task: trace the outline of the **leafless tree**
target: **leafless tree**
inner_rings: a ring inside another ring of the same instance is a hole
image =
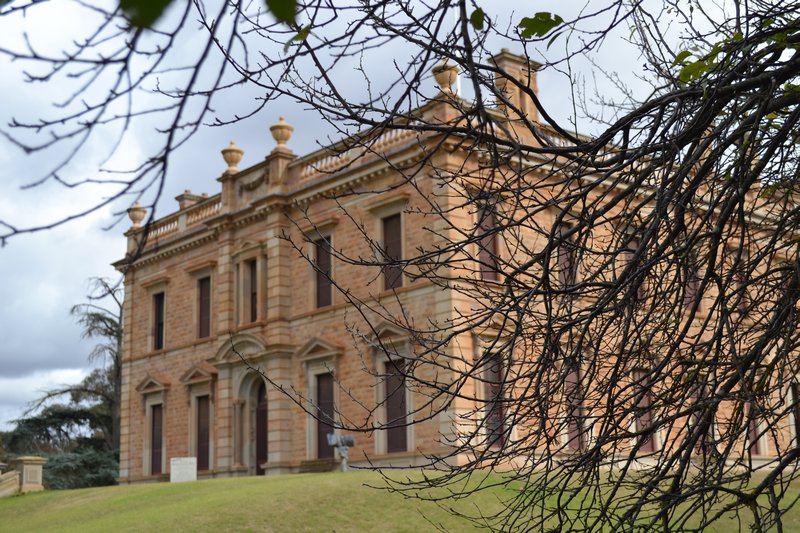
[[[331,279],[355,311],[352,332],[358,343],[400,358],[405,384],[429,400],[416,408],[415,420],[451,412],[460,430],[444,437],[460,462],[430,457],[442,474],[417,482],[395,481],[394,488],[412,494],[427,486],[447,487],[452,496],[502,483],[514,490],[500,515],[468,517],[497,529],[606,530],[698,530],[733,514],[761,529],[781,528],[783,513],[795,502],[800,414],[797,317],[800,282],[797,193],[800,98],[800,8],[793,3],[755,0],[718,5],[680,0],[590,2],[576,15],[519,13],[506,22],[479,1],[408,2],[363,0],[344,4],[301,2],[296,26],[273,22],[257,3],[189,1],[150,31],[130,31],[117,11],[89,5],[104,21],[61,56],[47,56],[31,46],[1,52],[24,63],[48,65],[32,81],[74,76],[80,84],[57,118],[15,123],[3,135],[30,151],[73,142],[68,163],[90,136],[116,125],[123,136],[132,120],[159,120],[163,144],[139,169],[106,179],[130,200],[162,185],[172,153],[205,121],[221,124],[258,112],[277,99],[286,97],[315,110],[342,141],[331,149],[343,158],[354,153],[379,156],[404,178],[398,186],[415,187],[437,153],[460,152],[463,166],[434,170],[437,188],[413,214],[439,223],[425,225],[437,244],[408,250],[405,257],[392,256],[364,229],[371,255],[333,248],[334,260],[437,285],[471,302],[440,323],[411,315],[397,302],[384,306],[356,294],[345,280]],[[531,79],[490,58],[498,43],[546,55],[535,68],[571,72],[573,60],[591,55],[621,33],[640,48],[650,92],[637,98],[628,92],[596,135],[580,135],[542,105]],[[442,91],[451,114],[434,118],[420,110],[429,104],[429,72],[443,60],[460,71],[470,99]],[[398,166],[378,146],[386,132],[409,132],[428,154],[412,165]],[[214,103],[244,84],[261,92],[256,104],[227,118],[214,115]],[[409,334],[414,351],[400,353],[380,340],[376,324],[389,322]],[[179,44],[200,26],[204,31],[196,56],[184,60]],[[473,335],[477,349],[467,356],[457,350],[457,338]],[[375,194],[376,190],[346,190],[328,198],[345,206],[348,196]],[[36,1],[5,6],[3,16],[40,8]],[[4,221],[1,239],[34,230]],[[487,469],[506,472],[466,485],[462,482]],[[374,431],[373,420],[348,424],[350,430]],[[60,163],[44,179],[66,182]],[[457,399],[473,408],[453,410]],[[308,243],[294,242],[302,254]]]

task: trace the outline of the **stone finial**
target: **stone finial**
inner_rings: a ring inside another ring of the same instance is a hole
[[[289,140],[294,130],[294,128],[285,121],[284,117],[280,116],[278,122],[270,127],[270,131],[278,146],[280,148],[286,147]]]
[[[458,71],[456,66],[451,64],[447,60],[443,60],[442,62],[435,66],[432,70],[433,75],[442,92],[448,94],[452,93],[452,85],[456,80]]]
[[[138,200],[127,211],[129,217],[132,222],[132,229],[136,229],[141,227],[141,223],[144,219],[147,211],[146,208],[142,207]]]
[[[237,166],[242,159],[244,151],[236,145],[234,141],[230,141],[229,146],[221,151],[224,160],[228,167],[225,173],[228,174],[234,174],[238,172],[238,168]]]

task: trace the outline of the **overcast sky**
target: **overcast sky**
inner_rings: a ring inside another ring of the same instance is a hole
[[[85,301],[89,278],[102,277],[117,280],[119,276],[109,264],[125,255],[125,239],[122,234],[130,226],[127,218],[114,225],[127,205],[119,203],[57,228],[11,239],[0,252],[0,430],[8,430],[10,421],[20,416],[27,404],[48,388],[81,380],[91,369],[87,357],[94,343],[81,339],[81,331],[69,313],[71,306]],[[215,179],[226,168],[219,152],[233,138],[246,152],[240,168],[257,163],[275,146],[268,129],[283,114],[296,130],[289,146],[302,155],[324,141],[317,119],[306,120],[309,113],[287,102],[269,106],[262,113],[235,126],[202,129],[171,161],[171,168],[158,215],[162,217],[178,207],[172,198],[187,188],[197,193],[215,194],[220,190]],[[27,191],[20,188],[44,174],[64,152],[27,155],[0,136],[0,218],[26,227],[56,220],[94,204],[110,191],[101,187],[68,189],[49,183]],[[29,120],[53,112],[53,102],[67,97],[70,89],[57,84],[25,84],[22,66],[0,55],[0,123],[7,124],[14,118]],[[25,19],[7,20],[0,18],[0,47],[21,46],[21,31],[27,31],[36,45],[58,50],[60,39],[72,38],[67,29],[81,30],[92,23],[59,3],[47,3],[47,18],[30,15]],[[570,115],[569,86],[564,77],[554,72],[543,72],[539,77],[540,97],[561,120]],[[641,62],[634,51],[620,40],[610,41],[599,58],[630,80]],[[150,131],[135,131],[111,162],[117,168],[130,168],[140,163],[149,147]],[[88,176],[95,175],[110,146],[110,139],[94,139],[86,148],[74,168]],[[514,2],[492,2],[492,9],[505,10],[507,17]],[[547,9],[548,3],[538,2],[535,10]],[[553,11],[567,8],[551,1]],[[583,63],[583,68],[591,73],[591,66]],[[226,102],[232,112],[235,102]],[[436,92],[431,81],[430,94]]]

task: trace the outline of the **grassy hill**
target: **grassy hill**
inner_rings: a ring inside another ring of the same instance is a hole
[[[318,532],[409,532],[418,533],[440,529],[459,532],[477,530],[471,524],[456,517],[433,502],[411,499],[367,486],[383,486],[380,474],[370,472],[312,474],[222,479],[176,484],[165,483],[63,491],[50,491],[0,499],[0,532],[73,531],[84,533],[96,531],[215,531]],[[509,489],[495,488],[458,501],[449,501],[444,505],[465,513],[493,513],[501,507],[501,501],[513,495]],[[800,531],[800,506],[785,516],[785,531]],[[732,518],[714,528],[719,532],[747,530],[749,525]]]
[[[384,484],[379,475],[371,472],[342,473],[233,478],[174,484],[167,483],[34,493],[0,500],[0,532],[61,531],[186,531],[367,532],[407,531],[416,533],[435,529],[434,525],[453,531],[473,531],[473,527],[432,503],[406,499],[399,495],[365,486]],[[474,510],[476,504],[482,509],[497,509],[500,489],[454,504],[463,511]]]

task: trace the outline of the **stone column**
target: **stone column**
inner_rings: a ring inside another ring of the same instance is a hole
[[[268,461],[266,471],[267,475],[289,473],[291,470],[293,421],[292,416],[293,403],[285,392],[281,392],[271,385],[267,387],[268,411]],[[291,384],[291,352],[281,351],[269,354],[266,364],[267,375],[279,386],[283,386],[285,390],[290,390]]]

